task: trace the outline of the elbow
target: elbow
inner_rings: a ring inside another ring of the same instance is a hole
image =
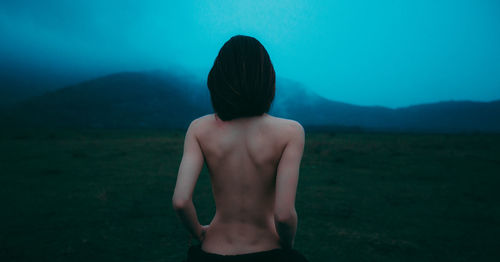
[[[295,222],[297,218],[297,214],[295,208],[290,208],[292,209],[279,210],[275,212],[274,213],[274,219],[276,223],[285,224],[294,224],[294,220]]]
[[[190,200],[189,199],[185,199],[173,196],[172,203],[173,209],[177,211],[182,210],[186,208]]]

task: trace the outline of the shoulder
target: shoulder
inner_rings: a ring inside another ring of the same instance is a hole
[[[189,124],[188,130],[196,131],[197,130],[202,130],[206,127],[215,123],[216,119],[214,114],[210,114],[195,119],[191,121],[190,126]]]
[[[192,135],[193,135],[197,138],[205,132],[210,129],[210,126],[214,124],[215,120],[215,116],[212,114],[208,115],[206,115],[195,119],[191,121],[187,130],[187,134]]]
[[[280,135],[282,135],[286,136],[287,140],[294,139],[304,139],[305,133],[303,126],[297,121],[289,119],[276,117],[269,115],[269,117],[270,121]]]
[[[304,134],[304,129],[302,125],[297,121],[289,119],[276,117],[274,116],[269,115],[271,121],[275,124],[277,128],[282,129],[279,131],[284,131],[293,133]]]

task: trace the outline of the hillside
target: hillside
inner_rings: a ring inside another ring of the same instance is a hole
[[[0,112],[0,117],[4,126],[47,127],[130,128],[186,128],[190,121],[199,116],[212,112],[207,88],[200,82],[192,82],[189,78],[176,76],[165,72],[128,72],[109,75],[47,93],[16,104]],[[296,119],[305,126],[326,128],[339,127],[352,127],[370,130],[389,131],[458,132],[500,132],[500,101],[486,102],[454,101],[419,105],[395,109],[379,107],[358,106],[329,100],[308,91],[299,84],[285,79],[278,79],[276,98],[271,109],[271,114],[282,117]]]
[[[35,97],[9,108],[5,114],[9,116],[8,123],[15,126],[37,126],[111,128],[158,127],[165,128],[183,128],[193,118],[201,114],[210,112],[209,105],[199,103],[198,97],[192,95],[193,84],[179,79],[175,76],[152,72],[154,73],[121,73],[110,75],[81,83],[76,85],[64,88]]]
[[[329,100],[309,92],[305,89],[290,83],[282,89],[287,89],[282,96],[277,90],[277,112],[283,116],[295,119],[307,126],[320,126],[328,129],[329,126],[342,126],[359,127],[364,129],[382,131],[442,132],[500,132],[500,100],[489,102],[453,101],[425,104],[393,109],[377,106],[358,106]]]

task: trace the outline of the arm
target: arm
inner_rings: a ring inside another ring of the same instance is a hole
[[[289,127],[290,128],[288,132],[290,138],[283,152],[277,169],[274,217],[277,232],[279,236],[283,248],[292,248],[297,227],[297,214],[295,208],[295,198],[298,181],[300,164],[303,152],[304,144],[304,131],[301,125],[294,121]]]
[[[194,120],[189,127],[186,134],[184,145],[184,150],[183,155],[179,169],[177,180],[172,200],[173,207],[183,224],[194,237],[201,241],[203,240],[203,227],[200,225],[192,199],[193,192],[204,162],[203,154],[196,137],[196,129],[199,124],[197,120]]]

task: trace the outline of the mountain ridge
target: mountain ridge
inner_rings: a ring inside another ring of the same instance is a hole
[[[78,127],[101,128],[186,128],[192,119],[212,112],[208,90],[204,84],[193,77],[178,75],[162,71],[149,71],[147,72],[122,72],[103,76],[49,92],[17,103],[0,111],[0,120],[5,126],[22,127]],[[353,127],[365,130],[381,131],[454,132],[500,132],[500,100],[487,102],[459,101],[454,100],[395,108],[379,106],[361,106],[330,100],[307,90],[298,83],[284,79],[279,79],[275,98],[270,113],[279,117],[295,119],[305,126],[342,127]]]

